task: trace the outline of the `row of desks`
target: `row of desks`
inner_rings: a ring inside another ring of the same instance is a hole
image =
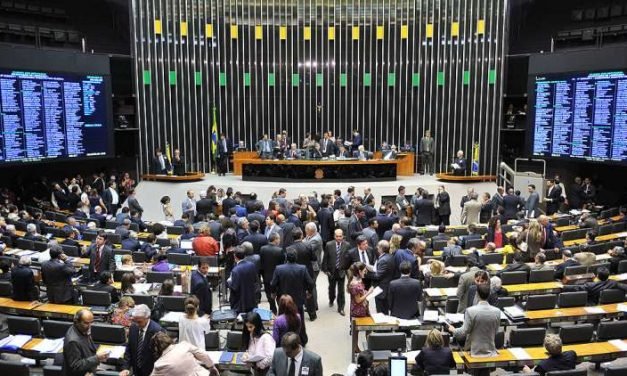
[[[77,312],[82,309],[87,308],[82,306],[45,303],[35,301],[31,302],[25,301],[18,301],[8,298],[0,298],[0,311],[8,314],[19,315],[23,315],[46,318],[59,318],[72,319]]]

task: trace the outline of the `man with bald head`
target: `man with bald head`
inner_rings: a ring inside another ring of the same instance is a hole
[[[64,338],[63,355],[63,365],[62,370],[64,375],[69,376],[83,376],[87,373],[95,373],[98,366],[101,362],[105,362],[109,356],[109,351],[96,352],[97,346],[93,341],[91,337],[91,326],[95,318],[89,309],[82,309],[74,315],[74,323],[68,330]]]
[[[326,242],[323,252],[323,260],[321,266],[321,270],[327,275],[329,284],[328,288],[329,306],[332,307],[337,297],[337,309],[339,314],[345,316],[344,308],[345,304],[345,288],[344,290],[345,280],[344,261],[346,258],[346,254],[350,248],[350,244],[344,239],[344,235],[341,229],[334,230],[334,239]]]

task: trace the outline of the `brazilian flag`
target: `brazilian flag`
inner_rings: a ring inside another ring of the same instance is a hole
[[[215,167],[215,165],[217,153],[218,135],[217,116],[217,110],[215,106],[213,106],[213,118],[211,134],[211,148],[212,158]]]

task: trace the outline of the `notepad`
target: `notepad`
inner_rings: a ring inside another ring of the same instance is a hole
[[[411,351],[403,353],[401,354],[404,356],[409,360],[410,359],[415,359],[421,351],[422,350],[414,350],[416,351]]]
[[[134,289],[136,294],[140,294],[147,293],[149,292],[153,285],[152,283],[137,283],[133,284],[133,286]]]
[[[451,324],[460,323],[464,321],[464,314],[462,313],[446,313],[445,318],[446,316],[446,320],[450,322]]]
[[[613,340],[607,341],[611,344],[622,351],[627,351],[627,343],[625,343],[625,341],[620,339],[617,339]]]
[[[371,316],[373,320],[376,324],[380,324],[397,323],[396,319],[390,316],[386,315],[382,313],[376,313],[372,315]]]
[[[437,310],[425,310],[424,313],[424,321],[426,321],[437,322],[439,314]]]
[[[603,314],[607,312],[601,307],[584,307],[584,309],[587,313],[594,314]]]
[[[272,318],[272,311],[269,310],[264,308],[256,308],[252,310],[259,314],[261,319],[264,321],[270,321]]]
[[[512,355],[518,360],[529,360],[533,358],[527,353],[527,351],[523,348],[517,347],[519,348],[510,348],[509,350]]]
[[[7,350],[11,350],[15,351],[20,348],[24,346],[26,343],[32,339],[32,336],[28,335],[15,335],[11,336],[8,336],[12,338],[0,348]]]
[[[64,340],[62,337],[58,339],[43,339],[40,343],[33,347],[33,350],[37,351],[41,353],[57,353],[62,349]]]

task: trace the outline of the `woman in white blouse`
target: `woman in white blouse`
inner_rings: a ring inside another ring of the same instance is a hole
[[[166,333],[159,332],[151,338],[151,347],[153,352],[158,358],[154,363],[154,367],[151,376],[217,376],[219,373],[208,353],[186,342],[181,342],[174,344],[172,340]]]
[[[197,297],[193,295],[185,299],[185,311],[186,315],[180,318],[179,325],[179,341],[181,342],[185,341],[205,351],[205,333],[210,332],[210,319],[206,316],[199,317],[197,313],[199,305],[199,301]]]
[[[246,351],[243,359],[248,363],[248,359],[252,359],[251,363],[254,375],[265,375],[268,371],[271,365],[274,352],[276,345],[272,335],[264,331],[263,323],[259,314],[255,312],[251,312],[246,315],[242,338],[242,349]]]

